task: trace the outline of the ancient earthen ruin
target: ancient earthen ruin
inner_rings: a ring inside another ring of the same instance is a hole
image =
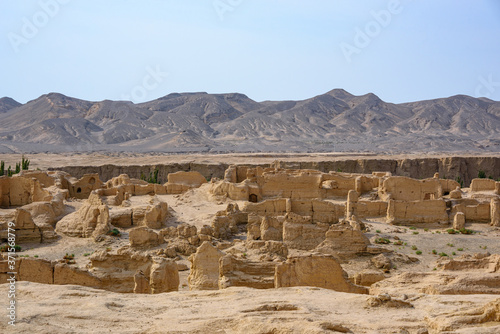
[[[441,178],[438,173],[428,179],[414,179],[380,171],[364,174],[331,171],[327,173],[311,169],[284,169],[278,161],[268,168],[231,165],[226,171],[223,179],[207,179],[197,171],[170,173],[166,184],[153,184],[123,174],[103,181],[97,174],[88,174],[79,179],[61,171],[25,171],[12,177],[0,176],[0,241],[7,246],[9,221],[15,223],[16,243],[24,249],[16,254],[15,270],[9,269],[7,252],[0,261],[0,281],[4,283],[12,271],[17,273],[16,280],[57,285],[77,285],[120,293],[155,294],[176,291],[224,290],[239,287],[258,289],[280,289],[306,286],[359,295],[367,295],[366,308],[413,308],[412,300],[421,294],[438,295],[500,294],[500,267],[498,238],[500,225],[500,182],[488,179],[473,179],[469,187],[463,188],[455,181]],[[424,321],[418,333],[435,333],[499,320],[500,311],[497,299],[474,312],[475,319],[469,321],[466,315],[437,315]]]

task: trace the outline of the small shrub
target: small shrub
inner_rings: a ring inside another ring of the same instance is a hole
[[[463,180],[460,176],[457,176],[455,180],[456,180],[457,183],[459,183],[461,188],[463,188],[464,181]]]
[[[108,232],[107,234],[113,236],[120,236],[121,234],[119,230],[115,228],[109,231]]]
[[[416,252],[417,255],[421,255],[422,253],[422,251],[418,250]]]
[[[403,245],[403,242],[401,240],[397,240],[392,243],[395,245]]]
[[[9,248],[12,248],[7,244],[0,247],[0,252],[8,252]],[[16,252],[20,252],[22,248],[21,246],[17,245],[14,246],[14,251]]]
[[[436,250],[432,250],[432,254],[436,255],[437,253],[437,251]]]
[[[486,173],[484,171],[480,170],[478,173],[478,178],[486,178]]]
[[[375,243],[380,244],[389,244],[391,243],[390,240],[389,240],[385,238],[376,238],[375,241]]]
[[[458,248],[457,250],[459,251],[463,251],[463,248]]]
[[[30,161],[29,159],[25,159],[23,154],[22,157],[21,166],[22,170],[28,170],[29,168]]]
[[[108,252],[112,250],[112,248],[111,247],[107,247],[106,250],[107,252],[108,250]]]
[[[452,229],[447,229],[447,233],[450,234],[456,234],[456,230]]]
[[[438,269],[435,267],[434,266],[433,271],[436,271]]]
[[[462,234],[472,234],[475,232],[469,229],[468,229],[463,228],[458,231]]]
[[[145,181],[149,183],[156,184],[160,184],[159,177],[158,179],[159,171],[160,170],[156,169],[152,172],[150,172],[148,177],[145,176],[143,172],[141,172],[141,174],[140,179]]]
[[[452,247],[454,247],[454,244],[450,243],[447,243],[447,246]]]
[[[90,253],[84,253],[83,255],[86,257],[90,255]]]
[[[381,233],[381,230],[376,230],[376,233]]]
[[[40,257],[38,255],[34,255],[35,259],[36,258]]]
[[[424,231],[427,232],[430,230],[428,228],[424,228]]]
[[[440,257],[447,257],[448,255],[446,253],[442,252],[438,254]]]
[[[404,246],[407,246],[407,244],[408,243],[404,242]]]
[[[63,258],[65,262],[65,263],[70,264],[74,264],[77,262],[74,260],[75,254],[70,254],[66,253],[66,254]]]
[[[456,255],[456,253],[454,252],[452,252],[452,255]]]
[[[418,249],[416,245],[412,245],[411,248],[413,250],[417,250]]]
[[[420,233],[418,231],[414,231],[413,233],[414,235],[418,235]]]
[[[412,227],[414,226],[408,228],[411,230],[416,230],[416,227]]]
[[[435,233],[437,234],[441,234],[441,231],[436,231]]]

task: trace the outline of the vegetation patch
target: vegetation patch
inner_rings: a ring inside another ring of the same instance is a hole
[[[389,239],[383,238],[376,238],[375,241],[376,244],[389,244],[391,243]]]
[[[115,228],[113,229],[109,231],[108,231],[107,235],[109,235],[119,237],[121,234],[119,230]]]
[[[76,262],[74,258],[75,258],[75,254],[70,254],[66,253],[66,254],[63,258],[64,262],[68,264],[75,264]]]

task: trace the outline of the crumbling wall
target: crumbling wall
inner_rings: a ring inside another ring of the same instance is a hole
[[[0,207],[7,208],[11,206],[21,206],[38,201],[50,201],[51,197],[48,191],[44,190],[41,186],[39,181],[35,178],[25,177],[18,175],[11,177],[4,176],[0,177]]]
[[[222,210],[216,213],[214,218],[211,223],[211,227],[213,232],[213,236],[217,238],[227,239],[233,234],[238,233],[238,225],[248,224],[248,213],[240,211],[238,205],[234,203],[229,203],[226,210]]]
[[[356,189],[356,176],[348,174],[333,172],[329,172],[331,173],[321,175],[321,187],[323,191],[321,197],[325,198],[340,196],[347,196],[348,192]]]
[[[385,179],[379,189],[379,197],[383,200],[387,200],[392,199],[398,201],[411,201],[434,200],[439,199],[443,194],[443,189],[440,180],[437,178],[432,178],[421,180],[417,180],[406,177],[393,176]],[[456,186],[450,190],[457,188]]]
[[[216,290],[220,287],[218,286],[219,278],[219,259],[225,254],[216,248],[209,242],[205,241],[197,250],[197,251],[188,258],[191,263],[191,270],[188,278],[188,282],[190,290]]]
[[[220,182],[212,183],[210,187],[210,192],[216,196],[222,196],[227,197],[234,200],[241,200],[248,201],[250,193],[250,185],[245,181],[241,183],[233,183],[225,181]],[[258,192],[257,196],[260,196],[260,192],[256,191]]]
[[[260,289],[265,289],[274,288],[274,276],[276,263],[272,262],[255,262],[245,259],[237,258],[232,255],[228,254],[220,258],[219,263],[219,289],[222,289],[234,286],[242,286]]]
[[[342,292],[368,294],[368,288],[355,285],[349,281],[346,273],[342,268],[337,260],[333,256],[325,255],[314,255],[289,257],[286,262],[277,265],[275,273],[275,287],[312,286],[324,288]]]
[[[490,212],[491,220],[490,225],[497,227],[500,227],[500,198],[493,198],[490,203]]]
[[[347,222],[331,225],[325,233],[325,240],[317,246],[316,251],[326,254],[335,255],[340,255],[344,258],[361,253],[366,252],[370,242],[363,232],[350,226]]]
[[[378,217],[382,217],[387,214],[388,202],[384,201],[379,201],[359,200],[356,204],[354,212],[358,218]]]
[[[250,168],[243,166],[230,166],[226,172],[223,181],[213,184],[211,190],[214,195],[224,195],[232,199],[239,200],[249,200],[250,195],[254,194],[258,200],[274,198],[287,198],[295,200],[319,199],[346,196],[349,190],[356,190],[362,193],[369,191],[378,186],[380,177],[376,176],[331,172],[327,174],[314,170],[300,169],[302,170],[271,168]]]
[[[116,292],[127,293],[135,292],[135,273],[142,272],[148,284],[142,292],[149,293],[156,293],[174,291],[178,290],[179,280],[177,266],[173,260],[160,257],[155,257],[124,249],[112,254],[105,251],[96,252],[91,257],[91,266],[89,270],[57,261],[52,261],[44,259],[20,258],[16,263],[17,280],[51,284],[65,285],[70,284],[85,286]],[[0,278],[12,270],[8,269],[7,260],[0,260]]]
[[[304,216],[311,216],[314,223],[315,222],[332,224],[338,222],[340,217],[344,216],[345,206],[342,204],[336,204],[331,202],[318,200],[291,200],[291,212]]]
[[[309,170],[293,171],[295,170],[285,170],[287,171],[264,172],[260,178],[257,181],[260,187],[262,197],[265,198],[275,197],[297,199],[305,199],[320,198],[322,197],[319,185],[321,181],[322,173],[317,171]]]
[[[361,194],[372,191],[374,188],[378,188],[380,184],[381,179],[382,178],[377,175],[370,175],[372,176],[364,175],[360,175],[356,177],[355,182],[355,190],[360,194]]]
[[[166,188],[168,194],[179,194],[193,188],[198,188],[203,184],[208,182],[203,175],[196,171],[184,172],[183,170],[178,172],[168,174],[168,182],[164,185]]]
[[[257,203],[247,203],[243,209],[246,212],[250,214],[255,214],[263,216],[264,215],[284,215],[287,211],[287,199],[283,198],[278,199],[270,199]]]
[[[458,188],[460,188],[460,184],[457,181],[448,179],[439,179],[439,181],[441,185],[443,195],[444,195]]]
[[[265,240],[283,241],[283,225],[285,218],[284,216],[265,216],[249,215],[247,227],[247,240]]]
[[[64,173],[62,172],[50,172],[30,170],[24,170],[19,173],[19,176],[21,176],[25,178],[33,178],[37,179],[40,184],[43,188],[48,188],[48,187],[56,185],[57,180],[60,184],[61,182],[60,178],[62,177]]]
[[[480,191],[494,191],[496,186],[496,181],[491,179],[481,178],[476,178],[472,180],[470,187],[471,191],[475,192]]]
[[[490,206],[490,202],[483,202],[473,199],[463,199],[455,201],[456,204],[452,206],[451,213],[453,216],[458,212],[464,213],[466,221],[471,222],[482,222],[486,223],[490,222],[491,217]]]
[[[56,227],[56,231],[74,237],[92,237],[96,238],[100,235],[106,234],[111,229],[109,209],[107,205],[105,205],[97,192],[92,192],[91,194],[82,207],[77,211],[66,216],[57,223]]]
[[[92,191],[102,188],[103,182],[99,178],[99,174],[86,174],[79,179],[72,177],[67,178],[68,184],[69,196],[74,198],[83,199],[87,199]]]
[[[448,217],[446,202],[442,200],[404,201],[390,200],[388,204],[387,217],[388,222],[395,224],[400,223],[429,223],[448,222],[449,218]]]
[[[290,248],[305,250],[311,250],[317,247],[325,238],[325,234],[329,227],[329,225],[324,223],[312,223],[311,217],[304,217],[293,213],[289,213],[285,216],[285,220],[283,224],[283,243]]]
[[[281,198],[279,199],[271,199],[263,201],[259,203],[247,203],[243,210],[250,214],[254,214],[262,216],[281,216],[291,212],[304,216],[311,216],[313,222],[329,223],[330,224],[338,222],[340,217],[344,216],[345,205],[314,199],[304,199],[298,200]]]

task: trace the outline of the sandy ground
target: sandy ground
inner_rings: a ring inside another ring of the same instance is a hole
[[[96,166],[108,164],[121,165],[144,165],[191,162],[196,163],[226,163],[243,164],[251,162],[255,164],[266,163],[270,163],[276,160],[289,161],[304,161],[313,162],[318,161],[341,160],[364,158],[382,159],[425,158],[453,156],[498,156],[498,154],[487,153],[485,154],[468,154],[464,155],[456,154],[410,154],[386,155],[366,153],[355,153],[333,152],[331,153],[309,153],[305,154],[297,153],[276,153],[272,154],[266,153],[247,153],[215,154],[211,155],[203,154],[165,154],[161,153],[155,154],[125,153],[72,153],[50,154],[46,153],[32,154],[27,155],[31,162],[30,168],[35,168],[46,169],[50,167],[77,166]],[[10,165],[14,166],[22,157],[18,154],[0,154],[0,160],[5,161],[6,166]]]
[[[20,282],[16,285],[18,305],[17,313],[18,321],[15,329],[8,328],[4,316],[0,324],[0,332],[5,333],[152,333],[327,333],[345,332],[378,334],[389,333],[413,333],[428,328],[428,320],[440,315],[452,314],[466,307],[481,306],[499,297],[488,295],[448,296],[418,296],[409,300],[414,308],[369,307],[366,302],[369,296],[343,293],[317,288],[303,287],[262,290],[243,288],[232,288],[216,291],[180,292],[155,295],[120,294],[78,286],[53,286],[27,282]],[[463,326],[461,330],[452,333],[499,333],[500,323],[488,323],[478,327]],[[0,285],[1,296],[7,295],[7,285]]]

